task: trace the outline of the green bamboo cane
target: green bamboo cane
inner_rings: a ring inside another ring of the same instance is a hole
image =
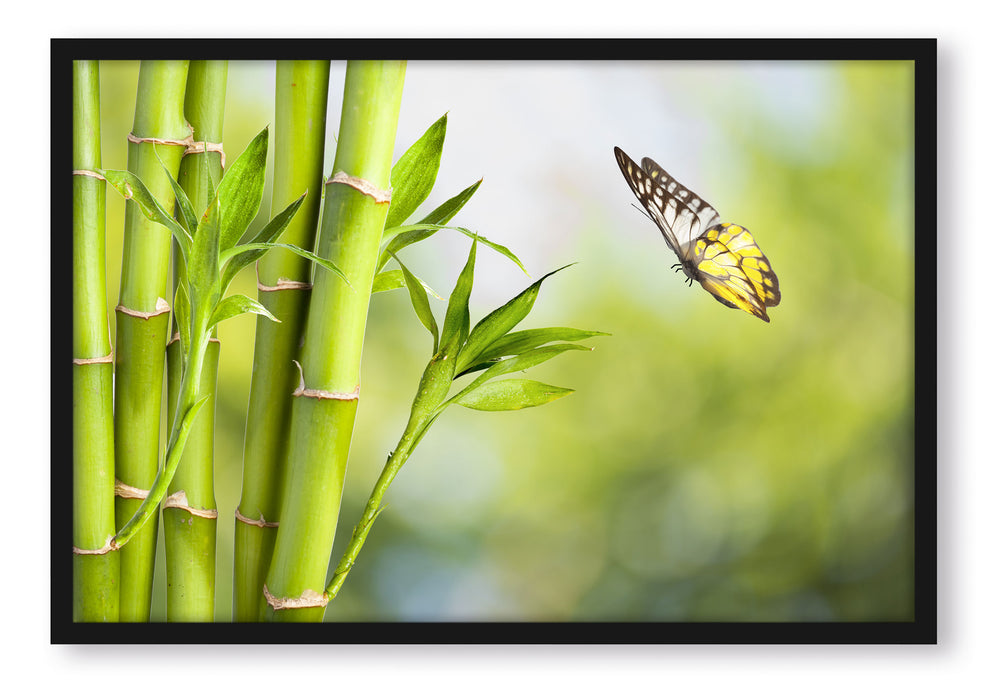
[[[354,61],[347,64],[339,137],[332,177],[327,183],[318,253],[341,266],[351,285],[317,269],[301,355],[299,386],[294,393],[285,489],[277,538],[265,586],[265,619],[279,621],[321,621],[326,603],[325,583],[338,515],[345,469],[359,394],[361,355],[369,301],[389,199],[388,183],[406,63],[402,62]]]
[[[210,397],[203,407],[186,444],[163,504],[163,529],[166,553],[167,597],[166,620],[171,621],[214,621],[217,514],[213,483],[215,399]],[[185,99],[185,114],[193,129],[195,148],[183,157],[178,179],[196,212],[202,213],[210,203],[208,180],[219,182],[222,176],[222,154],[215,150],[221,146],[227,73],[227,61],[191,61],[189,68]],[[168,424],[169,432],[173,429],[177,399],[182,377],[180,344],[175,338],[167,347]],[[214,336],[207,348],[200,383],[202,393],[215,395],[220,343]],[[181,255],[174,249],[173,257],[176,268],[175,280],[185,274]],[[205,167],[210,168],[210,178],[206,177]]]
[[[73,65],[73,339],[73,468],[73,620],[117,622],[119,611],[119,553],[108,546],[114,532],[113,371],[107,311],[105,248],[105,221],[106,183],[92,172],[101,167],[100,96],[99,65],[97,61],[76,61]]]
[[[235,519],[233,613],[234,621],[256,621],[263,606],[262,588],[274,545],[280,510],[292,391],[298,383],[298,373],[292,362],[297,356],[311,288],[308,261],[286,250],[272,250],[257,263],[258,299],[282,322],[278,325],[259,317],[256,328],[255,349],[245,440],[242,493]],[[313,251],[319,219],[330,65],[327,61],[278,61],[276,68],[276,106],[274,130],[274,181],[271,213],[277,213],[308,190],[309,194],[280,240]]]
[[[130,520],[155,478],[158,469],[162,387],[169,306],[166,301],[170,235],[165,228],[146,219],[132,202],[126,203],[123,259],[117,321],[115,401],[114,422],[117,490],[116,521],[119,528]],[[143,61],[140,68],[134,125],[128,149],[128,170],[137,174],[158,200],[170,208],[175,199],[159,158],[175,176],[191,133],[182,111],[189,61]],[[157,515],[142,530],[131,537],[120,554],[120,621],[145,621],[149,620],[157,533]]]

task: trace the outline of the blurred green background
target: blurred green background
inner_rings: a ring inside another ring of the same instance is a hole
[[[539,409],[493,415],[454,407],[439,420],[390,488],[386,508],[339,597],[328,606],[327,620],[447,620],[874,621],[913,619],[914,326],[913,65],[907,62],[409,62],[396,156],[444,112],[450,120],[440,177],[423,213],[483,176],[482,188],[453,222],[510,247],[535,277],[568,262],[581,263],[548,280],[525,327],[564,325],[612,333],[594,340],[595,353],[570,353],[529,373],[535,379],[576,389],[576,394]],[[655,226],[630,206],[634,200],[611,155],[616,144],[635,158],[652,157],[731,220],[750,229],[778,273],[783,298],[767,323],[719,304],[700,288],[687,288]],[[362,370],[362,393],[334,558],[336,563],[388,452],[399,437],[431,343],[402,290],[372,298]],[[216,441],[219,530],[217,620],[230,618],[233,516],[238,500],[255,319],[242,316],[223,324]],[[223,143],[231,159],[274,117],[274,63],[231,62]],[[102,62],[103,167],[126,168],[126,135],[132,126],[138,64]],[[403,260],[443,296],[448,294],[470,246],[460,234],[444,232],[408,251]],[[503,258],[480,249],[471,318],[479,319],[533,281]],[[117,303],[124,200],[108,194],[108,293],[110,309]],[[344,62],[332,65],[326,170],[330,174],[344,76]],[[252,269],[239,276],[230,292],[256,296]],[[152,618],[164,619],[164,581],[158,580]]]

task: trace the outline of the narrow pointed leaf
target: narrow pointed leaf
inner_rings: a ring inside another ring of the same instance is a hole
[[[188,346],[191,336],[190,304],[186,287],[185,280],[181,280],[176,288],[174,299],[174,307],[173,311],[179,333],[181,353],[183,358],[183,364],[188,353]]]
[[[407,246],[430,237],[439,229],[431,228],[418,228],[415,224],[407,229],[403,227],[395,227],[385,230],[378,265],[376,269],[380,271],[387,262],[391,254],[397,253],[402,249]],[[475,183],[439,206],[417,223],[421,225],[442,225],[448,223],[451,219],[467,202],[479,187],[482,179]]]
[[[132,200],[146,218],[167,228],[176,240],[185,259],[188,259],[189,248],[192,241],[190,234],[166,211],[143,183],[138,176],[128,171],[116,170],[97,170],[114,189],[126,199]]]
[[[372,289],[372,294],[380,292],[390,291],[401,288],[405,286],[403,274],[401,270],[388,270],[390,271],[380,272],[374,278]]]
[[[306,196],[306,193],[291,203],[277,215],[252,239],[251,243],[270,243],[275,242],[287,227],[297,212]],[[235,255],[230,255],[230,250],[224,252],[221,256],[220,263],[222,267],[226,262],[221,285],[221,294],[225,291],[234,277],[240,270],[261,258],[268,250],[263,248],[246,250]]]
[[[456,373],[460,373],[485,352],[486,348],[501,338],[526,317],[533,307],[543,281],[565,267],[561,267],[545,275],[508,302],[492,312],[478,323],[468,337],[458,357]]]
[[[405,280],[401,270],[389,270],[384,272],[380,272],[375,276],[373,284],[372,293],[390,291],[405,287]],[[445,299],[430,287],[420,278],[416,277],[420,284],[427,293],[437,299],[442,301]]]
[[[469,393],[482,384],[498,376],[514,372],[526,370],[543,363],[566,351],[575,350],[589,351],[592,349],[582,345],[562,343],[535,349],[517,356],[489,364],[485,372],[479,376],[457,394],[448,401],[448,403],[456,402],[460,397]]]
[[[527,379],[513,378],[482,384],[470,392],[458,397],[455,403],[475,410],[492,411],[516,410],[542,405],[573,393],[572,389],[558,387]]]
[[[221,202],[224,215],[220,235],[220,250],[226,250],[237,243],[259,211],[263,193],[268,144],[268,127],[265,127],[252,141],[226,172],[217,189],[217,195]]]
[[[408,243],[414,243],[429,237],[433,233],[423,233],[430,231],[434,232],[440,230],[446,229],[459,232],[486,246],[510,260],[520,268],[525,274],[530,275],[517,256],[506,247],[500,244],[495,243],[484,237],[463,227],[439,225],[414,224],[406,226],[398,227],[385,231],[383,235],[383,241],[391,237],[396,238],[403,233],[410,232],[416,233]],[[382,255],[388,255],[389,246],[382,248]],[[380,260],[379,271],[385,263]]]
[[[417,316],[425,328],[433,335],[433,354],[437,353],[439,341],[439,331],[431,310],[427,294],[420,282],[397,257],[396,261],[400,266],[413,308]]]
[[[219,298],[219,241],[221,213],[219,200],[215,199],[207,208],[200,220],[187,263],[187,272],[190,296],[190,304],[193,309],[200,308],[198,304],[205,304],[207,309],[211,308]]]
[[[265,251],[275,248],[282,248],[293,252],[298,255],[314,262],[331,272],[338,275],[342,280],[350,286],[350,283],[341,269],[334,263],[294,244],[278,243],[246,243],[248,244],[239,245],[228,250],[227,253],[232,259],[248,251],[252,251],[256,250]]]
[[[156,149],[155,154],[167,177],[171,188],[175,196],[176,203],[182,218],[181,224],[186,229],[194,236],[197,225],[197,216],[190,200],[186,193],[174,178],[169,170],[161,160]]]
[[[234,294],[223,299],[216,307],[209,321],[208,328],[211,329],[222,321],[246,313],[252,313],[265,316],[275,322],[280,322],[265,306],[253,299],[241,294]]]
[[[403,223],[425,200],[432,190],[439,167],[446,130],[447,116],[443,115],[439,120],[429,127],[422,137],[403,154],[392,169],[391,174],[392,195],[385,225],[385,229]]]
[[[546,328],[531,329],[509,333],[490,345],[476,358],[471,367],[460,370],[460,375],[478,369],[483,369],[479,365],[483,363],[490,364],[500,358],[520,354],[548,343],[564,341],[569,342],[581,341],[594,336],[609,336],[607,332],[589,331],[564,327],[550,327]]]
[[[470,295],[472,289],[477,245],[476,240],[471,247],[467,262],[461,272],[450,298],[439,343],[440,351],[449,357],[456,356],[470,329],[469,303]]]

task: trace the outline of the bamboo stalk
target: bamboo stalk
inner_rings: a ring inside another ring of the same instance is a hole
[[[204,405],[187,441],[163,506],[163,529],[166,553],[167,596],[166,619],[170,621],[213,621],[215,610],[217,512],[213,483],[215,399],[211,398]],[[189,68],[185,97],[185,114],[192,127],[197,149],[183,157],[178,180],[197,213],[202,213],[210,203],[208,180],[218,184],[222,176],[222,154],[208,149],[221,145],[227,73],[227,61],[191,61]],[[176,403],[182,376],[180,343],[173,341],[167,347],[168,387],[168,427],[171,432],[175,419]],[[207,348],[200,383],[200,394],[216,394],[219,341],[214,338]],[[176,271],[174,280],[185,274],[181,256],[176,249],[173,254]]]
[[[114,533],[113,372],[107,310],[105,247],[106,182],[91,173],[101,167],[100,96],[99,62],[95,61],[76,61],[73,65],[73,312],[73,506],[73,620],[117,622],[119,611],[119,553],[105,546]]]
[[[302,350],[300,386],[293,399],[286,481],[280,524],[266,584],[266,621],[321,621],[327,598],[324,589],[337,520],[348,452],[358,401],[361,356],[368,306],[389,199],[387,190],[406,63],[400,62],[355,61],[348,62],[338,143],[332,177],[328,182],[318,253],[341,267],[351,285],[317,269]]]
[[[167,279],[171,235],[165,228],[146,219],[131,201],[126,205],[123,259],[118,310],[114,425],[116,476],[119,483],[116,505],[116,526],[123,526],[139,508],[143,492],[150,488],[158,470],[162,383],[168,326]],[[189,61],[143,61],[140,68],[134,125],[128,149],[128,170],[138,175],[163,206],[171,207],[175,199],[159,158],[174,176],[186,145],[141,141],[150,137],[183,143],[191,135],[182,110]],[[145,621],[149,620],[157,531],[157,514],[144,528],[131,537],[120,553],[120,621]]]
[[[275,541],[280,510],[292,391],[299,382],[294,364],[310,297],[309,262],[291,252],[275,249],[266,254],[258,263],[258,299],[282,322],[277,325],[259,316],[256,328],[255,350],[245,440],[242,492],[235,522],[233,616],[234,621],[257,621],[264,604],[262,589]],[[329,76],[329,61],[278,61],[276,68],[276,107],[274,137],[274,181],[271,210],[274,215],[307,191],[307,197],[279,241],[313,250],[318,226],[323,170]]]

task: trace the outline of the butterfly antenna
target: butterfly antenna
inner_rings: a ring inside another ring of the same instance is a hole
[[[652,217],[643,209],[637,207],[635,203],[631,203],[631,204],[634,208],[645,216],[651,221],[653,221]]]

